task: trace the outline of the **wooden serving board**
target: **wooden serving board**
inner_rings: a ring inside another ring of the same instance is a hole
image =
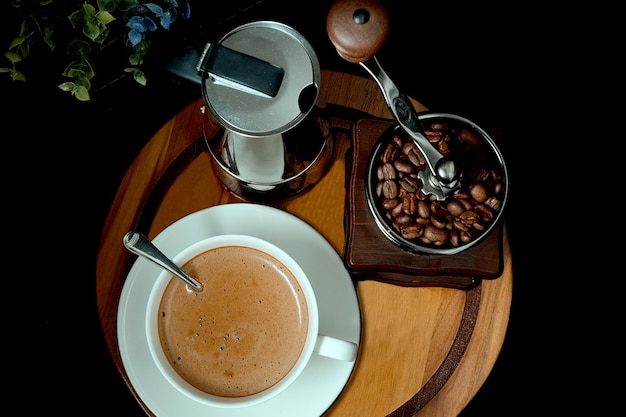
[[[353,280],[361,309],[362,334],[359,355],[352,374],[342,393],[323,416],[327,417],[362,416],[455,416],[465,407],[489,375],[504,340],[510,310],[512,286],[511,256],[505,230],[503,230],[503,273],[498,279],[480,280],[468,290],[438,286],[405,286],[379,280]],[[123,246],[122,238],[130,230],[142,231],[152,238],[175,221],[198,210],[220,204],[234,204],[241,201],[222,187],[213,172],[203,138],[202,100],[198,99],[182,110],[158,131],[140,152],[129,168],[119,187],[103,229],[96,267],[96,285],[98,310],[104,336],[113,360],[130,391],[149,417],[154,415],[137,394],[127,376],[120,356],[116,332],[118,303],[125,278],[134,259]],[[333,122],[336,131],[334,156],[328,172],[312,189],[293,199],[277,203],[276,207],[297,216],[318,230],[342,257],[346,241],[345,215],[347,167],[346,156],[351,147],[350,133],[355,120],[348,122],[341,117]],[[375,83],[371,80],[342,73],[323,71],[321,98],[332,104],[353,108],[377,118],[389,117],[385,104]],[[210,120],[205,125],[207,135],[219,128],[216,121]],[[417,111],[427,110],[415,101]]]

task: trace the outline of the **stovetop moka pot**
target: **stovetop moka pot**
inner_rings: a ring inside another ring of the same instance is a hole
[[[317,56],[309,42],[299,33],[285,24],[273,21],[257,21],[242,25],[232,30],[215,44],[208,43],[196,67],[203,78],[201,84],[204,101],[210,114],[222,126],[218,133],[209,137],[205,132],[205,137],[215,174],[229,190],[247,200],[272,201],[293,197],[310,188],[320,180],[327,170],[332,156],[332,139],[323,104],[318,103],[321,73]]]

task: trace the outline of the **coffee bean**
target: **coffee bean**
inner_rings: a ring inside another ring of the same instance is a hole
[[[493,219],[494,215],[494,211],[492,208],[485,204],[479,204],[474,207],[474,211],[480,215],[480,220],[483,222],[489,222]]]
[[[400,201],[399,200],[394,198],[395,199],[387,199],[383,200],[382,205],[382,207],[386,210],[391,210],[399,204],[400,204]]]
[[[397,153],[399,148],[394,144],[393,143],[389,143],[386,147],[381,157],[381,161],[384,163],[388,163],[394,159]]]
[[[403,206],[398,199],[395,200],[399,202],[398,203],[395,207],[393,207],[389,213],[390,213],[391,217],[396,217],[400,215],[403,211]]]
[[[480,182],[477,182],[470,185],[470,193],[472,197],[473,198],[477,201],[482,203],[483,202],[484,202],[489,198],[488,191],[484,183]]]
[[[399,180],[399,183],[402,189],[410,193],[415,193],[415,191],[417,191],[420,186],[420,184],[419,180],[413,177],[407,176],[409,177],[404,177]]]
[[[462,142],[475,147],[479,146],[481,144],[481,140],[479,136],[471,129],[467,128],[464,128],[460,129],[459,134],[458,133],[459,138]]]
[[[418,224],[414,223],[412,224],[404,225],[400,227],[400,232],[402,236],[406,239],[411,240],[419,238],[423,234],[424,228]]]
[[[454,216],[458,216],[462,214],[466,209],[465,207],[459,200],[452,198],[448,203],[446,207],[449,213],[453,215]]]
[[[480,217],[475,211],[469,210],[464,212],[459,216],[461,220],[464,224],[471,225],[479,221]]]
[[[444,205],[441,201],[436,200],[431,202],[430,206],[430,210],[432,214],[432,215],[441,217],[445,216],[448,212]]]
[[[436,129],[424,129],[424,134],[430,143],[436,144],[439,143],[439,142],[443,136],[443,134],[442,130]]]
[[[423,218],[430,218],[431,213],[430,210],[429,206],[424,200],[420,199],[418,201],[418,215]]]
[[[413,215],[417,212],[417,198],[414,193],[408,193],[403,196],[402,199],[403,211],[404,213],[412,216]]]
[[[453,222],[453,225],[456,230],[464,231],[468,231],[470,228],[471,227],[459,219],[455,219]]]
[[[410,174],[413,173],[416,167],[414,166],[408,158],[404,159],[399,158],[393,161],[393,166],[398,172],[406,174]]]
[[[398,193],[397,185],[396,182],[390,179],[388,179],[383,181],[382,188],[382,194],[388,199],[392,199],[397,197]]]
[[[445,218],[440,217],[436,216],[432,216],[431,219],[431,224],[437,228],[442,229],[446,227],[447,223]]]
[[[384,180],[395,179],[396,177],[396,171],[391,163],[385,163],[379,167],[377,171],[379,181],[380,180]]]
[[[450,233],[449,237],[451,245],[455,247],[459,247],[460,243],[460,239],[459,232],[458,230],[452,230]]]
[[[447,242],[449,237],[449,232],[445,229],[439,228],[429,225],[424,228],[424,237],[430,241],[430,242],[436,246],[441,246]]]
[[[472,237],[471,233],[468,231],[461,231],[460,234],[461,241],[464,243],[468,243],[472,241],[473,238]]]

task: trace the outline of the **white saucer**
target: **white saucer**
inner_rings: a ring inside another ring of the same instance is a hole
[[[343,362],[314,355],[309,364],[297,381],[282,393],[256,406],[232,409],[215,408],[190,399],[168,383],[158,370],[149,351],[144,328],[148,295],[157,275],[161,272],[161,268],[142,258],[137,258],[128,274],[120,296],[117,321],[118,343],[123,364],[134,389],[146,406],[158,417],[195,417],[229,417],[233,416],[276,417],[285,416],[318,417],[328,409],[340,394],[351,375],[355,362]],[[308,275],[318,300],[320,320],[320,332],[359,344],[361,335],[361,320],[359,304],[353,282],[340,257],[331,245],[311,226],[287,212],[259,204],[235,203],[207,208],[186,216],[169,226],[153,239],[156,246],[171,258],[185,247],[212,235],[227,233],[241,233],[263,238],[279,246],[297,260]]]

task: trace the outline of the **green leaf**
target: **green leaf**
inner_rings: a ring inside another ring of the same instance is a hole
[[[140,42],[134,46],[133,50],[137,53],[142,54],[146,54],[149,49],[151,42],[144,37],[144,39]]]
[[[32,32],[29,27],[29,20],[25,19],[21,22],[19,35],[25,37],[31,32]]]
[[[26,78],[24,74],[18,71],[14,71],[10,74],[12,74],[12,79],[15,81],[26,81]]]
[[[71,13],[68,17],[68,18],[73,28],[78,30],[82,28],[86,22],[86,20],[84,16],[84,12],[82,10],[78,10]]]
[[[101,32],[98,24],[87,22],[83,27],[82,31],[89,39],[94,40],[99,36]]]
[[[85,78],[88,80],[92,79],[95,75],[95,72],[91,64],[88,60],[85,59],[83,63],[83,69],[85,74]]]
[[[75,80],[76,87],[82,87],[88,90],[91,88],[91,83],[87,78],[83,77],[80,77]]]
[[[73,94],[78,100],[83,101],[88,101],[90,100],[89,91],[87,88],[78,86],[73,92]]]
[[[72,82],[66,82],[58,85],[59,88],[64,91],[69,92],[75,97],[81,101],[87,101],[90,99],[89,94],[89,88],[82,86],[76,84]]]
[[[83,78],[89,80],[95,76],[95,72],[90,62],[87,57],[83,57],[73,61],[67,66],[62,74],[65,76],[72,78]]]
[[[16,71],[10,68],[0,68],[0,73],[9,73],[12,80],[15,81],[26,81],[24,74],[18,71]]]
[[[55,43],[53,37],[55,31],[53,25],[46,25],[43,30],[42,37],[45,43],[47,44],[51,51],[55,49]]]
[[[103,44],[110,32],[110,28],[109,26],[105,26],[103,30],[102,28],[100,35],[93,40],[95,42],[99,44]]]
[[[80,39],[75,39],[68,45],[67,49],[68,53],[75,54],[81,56],[89,54],[93,50],[90,44]]]
[[[97,11],[94,6],[88,3],[84,3],[83,5],[83,9],[85,13],[85,17],[89,20],[93,20],[95,17],[97,13]]]
[[[84,77],[86,76],[85,71],[79,68],[73,67],[68,69],[62,74],[72,78],[77,78]]]
[[[7,58],[8,58],[10,62],[15,63],[22,61],[22,56],[19,54],[12,51],[8,51],[3,55]]]
[[[105,25],[110,23],[115,20],[115,17],[108,12],[106,11],[101,11],[97,13],[96,18],[99,22]]]
[[[58,85],[59,88],[64,91],[71,91],[74,89],[75,85],[73,82],[65,82]]]
[[[132,65],[138,66],[143,64],[143,58],[141,54],[133,54],[129,56],[129,63]]]
[[[30,47],[29,43],[24,43],[18,47],[16,52],[24,58],[28,56],[29,55]]]
[[[23,36],[19,36],[14,39],[11,42],[9,46],[9,49],[12,49],[16,47],[17,46],[21,45],[25,42],[26,38]]]
[[[142,71],[138,70],[135,70],[133,74],[135,81],[144,86],[147,84],[147,79],[145,75]]]
[[[111,12],[116,10],[118,8],[118,1],[116,0],[97,0],[97,3],[99,10]]]

